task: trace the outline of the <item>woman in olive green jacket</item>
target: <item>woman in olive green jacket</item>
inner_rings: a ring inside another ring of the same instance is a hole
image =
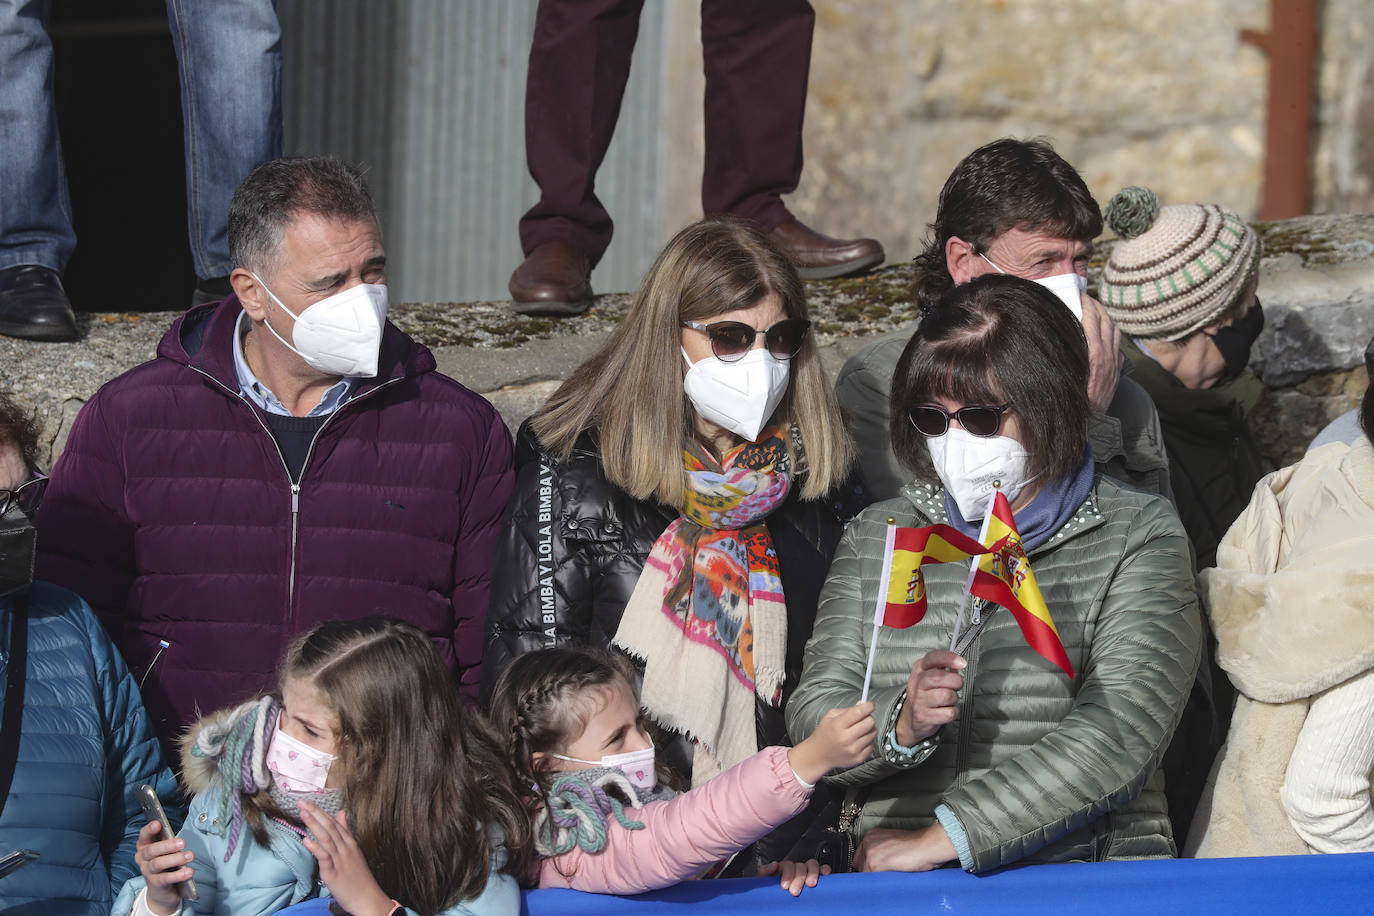
[[[1009,498],[1036,578],[1075,674],[1072,679],[1029,647],[1010,611],[977,602],[984,629],[962,656],[947,651],[968,568],[965,562],[925,566],[928,612],[910,629],[882,628],[871,684],[879,735],[870,761],[832,777],[861,807],[857,869],[921,871],[952,862],[979,873],[1009,864],[1175,856],[1159,765],[1195,676],[1202,640],[1186,534],[1168,501],[1094,475],[1086,435],[1087,344],[1073,317],[1043,288],[1012,277],[992,276],[956,288],[925,314],[894,375],[893,449],[919,476],[899,497],[870,507],[850,525],[833,560],[799,685],[786,710],[790,734],[799,739],[813,731],[826,709],[858,702],[871,641],[888,518],[905,527],[947,523],[975,536],[994,486]]]

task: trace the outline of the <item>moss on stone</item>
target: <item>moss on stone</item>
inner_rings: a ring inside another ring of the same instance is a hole
[[[1305,263],[1316,264],[1329,264],[1341,261],[1341,248],[1326,236],[1309,228],[1295,226],[1289,221],[1275,222],[1257,222],[1252,224],[1261,240],[1264,256],[1269,257],[1292,253],[1302,258]]]

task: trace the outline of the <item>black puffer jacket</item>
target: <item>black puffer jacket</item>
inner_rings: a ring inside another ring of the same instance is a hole
[[[606,479],[600,458],[600,442],[594,430],[581,435],[569,460],[561,463],[549,456],[526,421],[517,435],[515,459],[517,479],[496,552],[484,646],[482,697],[487,700],[497,677],[515,656],[544,647],[571,644],[608,648],[653,544],[678,513],[653,501],[637,500]],[[788,614],[786,677],[783,688],[784,706],[800,675],[804,649],[812,631],[819,592],[846,521],[866,505],[866,495],[857,483],[844,485],[824,501],[802,501],[797,495],[801,486],[794,484],[791,496],[766,521],[778,555]],[[759,747],[787,743],[782,711],[759,702],[757,719]],[[690,776],[691,755],[682,741],[660,750],[660,757],[685,777]]]

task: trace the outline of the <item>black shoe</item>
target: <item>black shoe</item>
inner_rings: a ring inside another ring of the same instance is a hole
[[[52,269],[38,265],[21,265],[0,270],[0,334],[24,339],[44,341],[72,341],[78,338],[76,319],[57,273]]]
[[[191,302],[191,307],[218,302],[226,298],[233,293],[228,275],[224,276],[205,279],[197,279]]]

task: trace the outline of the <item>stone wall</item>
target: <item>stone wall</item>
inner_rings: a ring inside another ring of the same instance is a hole
[[[1220,202],[1253,219],[1259,204],[1267,98],[1268,58],[1257,47],[1239,40],[1240,29],[1267,30],[1270,0],[966,0],[957,4],[902,0],[829,0],[818,4],[805,132],[805,169],[799,190],[787,200],[800,217],[832,235],[869,234],[881,239],[894,263],[917,253],[941,186],[955,164],[974,147],[1001,136],[1047,136],[1079,170],[1102,203],[1125,184],[1152,186],[1164,202]],[[1374,0],[1325,0],[1322,10],[1312,164],[1313,212],[1374,211]],[[696,4],[675,4],[665,64],[668,70],[665,236],[699,212],[702,83]]]
[[[1277,466],[1292,462],[1324,424],[1357,404],[1367,383],[1361,353],[1374,332],[1374,214],[1304,218],[1258,225],[1265,245],[1259,289],[1268,321],[1252,362],[1270,390],[1253,419],[1263,450]],[[567,374],[605,342],[626,311],[628,295],[602,296],[584,317],[556,320],[515,317],[500,304],[396,305],[391,314],[398,325],[434,350],[440,369],[492,400],[512,429],[541,404]],[[84,314],[85,338],[74,344],[41,344],[0,337],[0,365],[4,366],[3,386],[36,410],[44,430],[43,464],[49,466],[60,452],[79,409],[102,382],[153,356],[159,339],[176,316],[166,313]],[[847,357],[874,335],[908,325],[915,317],[909,294],[913,268],[904,262],[866,277],[809,284],[809,294],[823,360],[832,377]],[[1110,247],[1103,245],[1098,264]]]
[[[1374,0],[1324,0],[1321,6],[1321,41],[1317,86],[1316,128],[1313,169],[1314,212],[1374,212]]]

